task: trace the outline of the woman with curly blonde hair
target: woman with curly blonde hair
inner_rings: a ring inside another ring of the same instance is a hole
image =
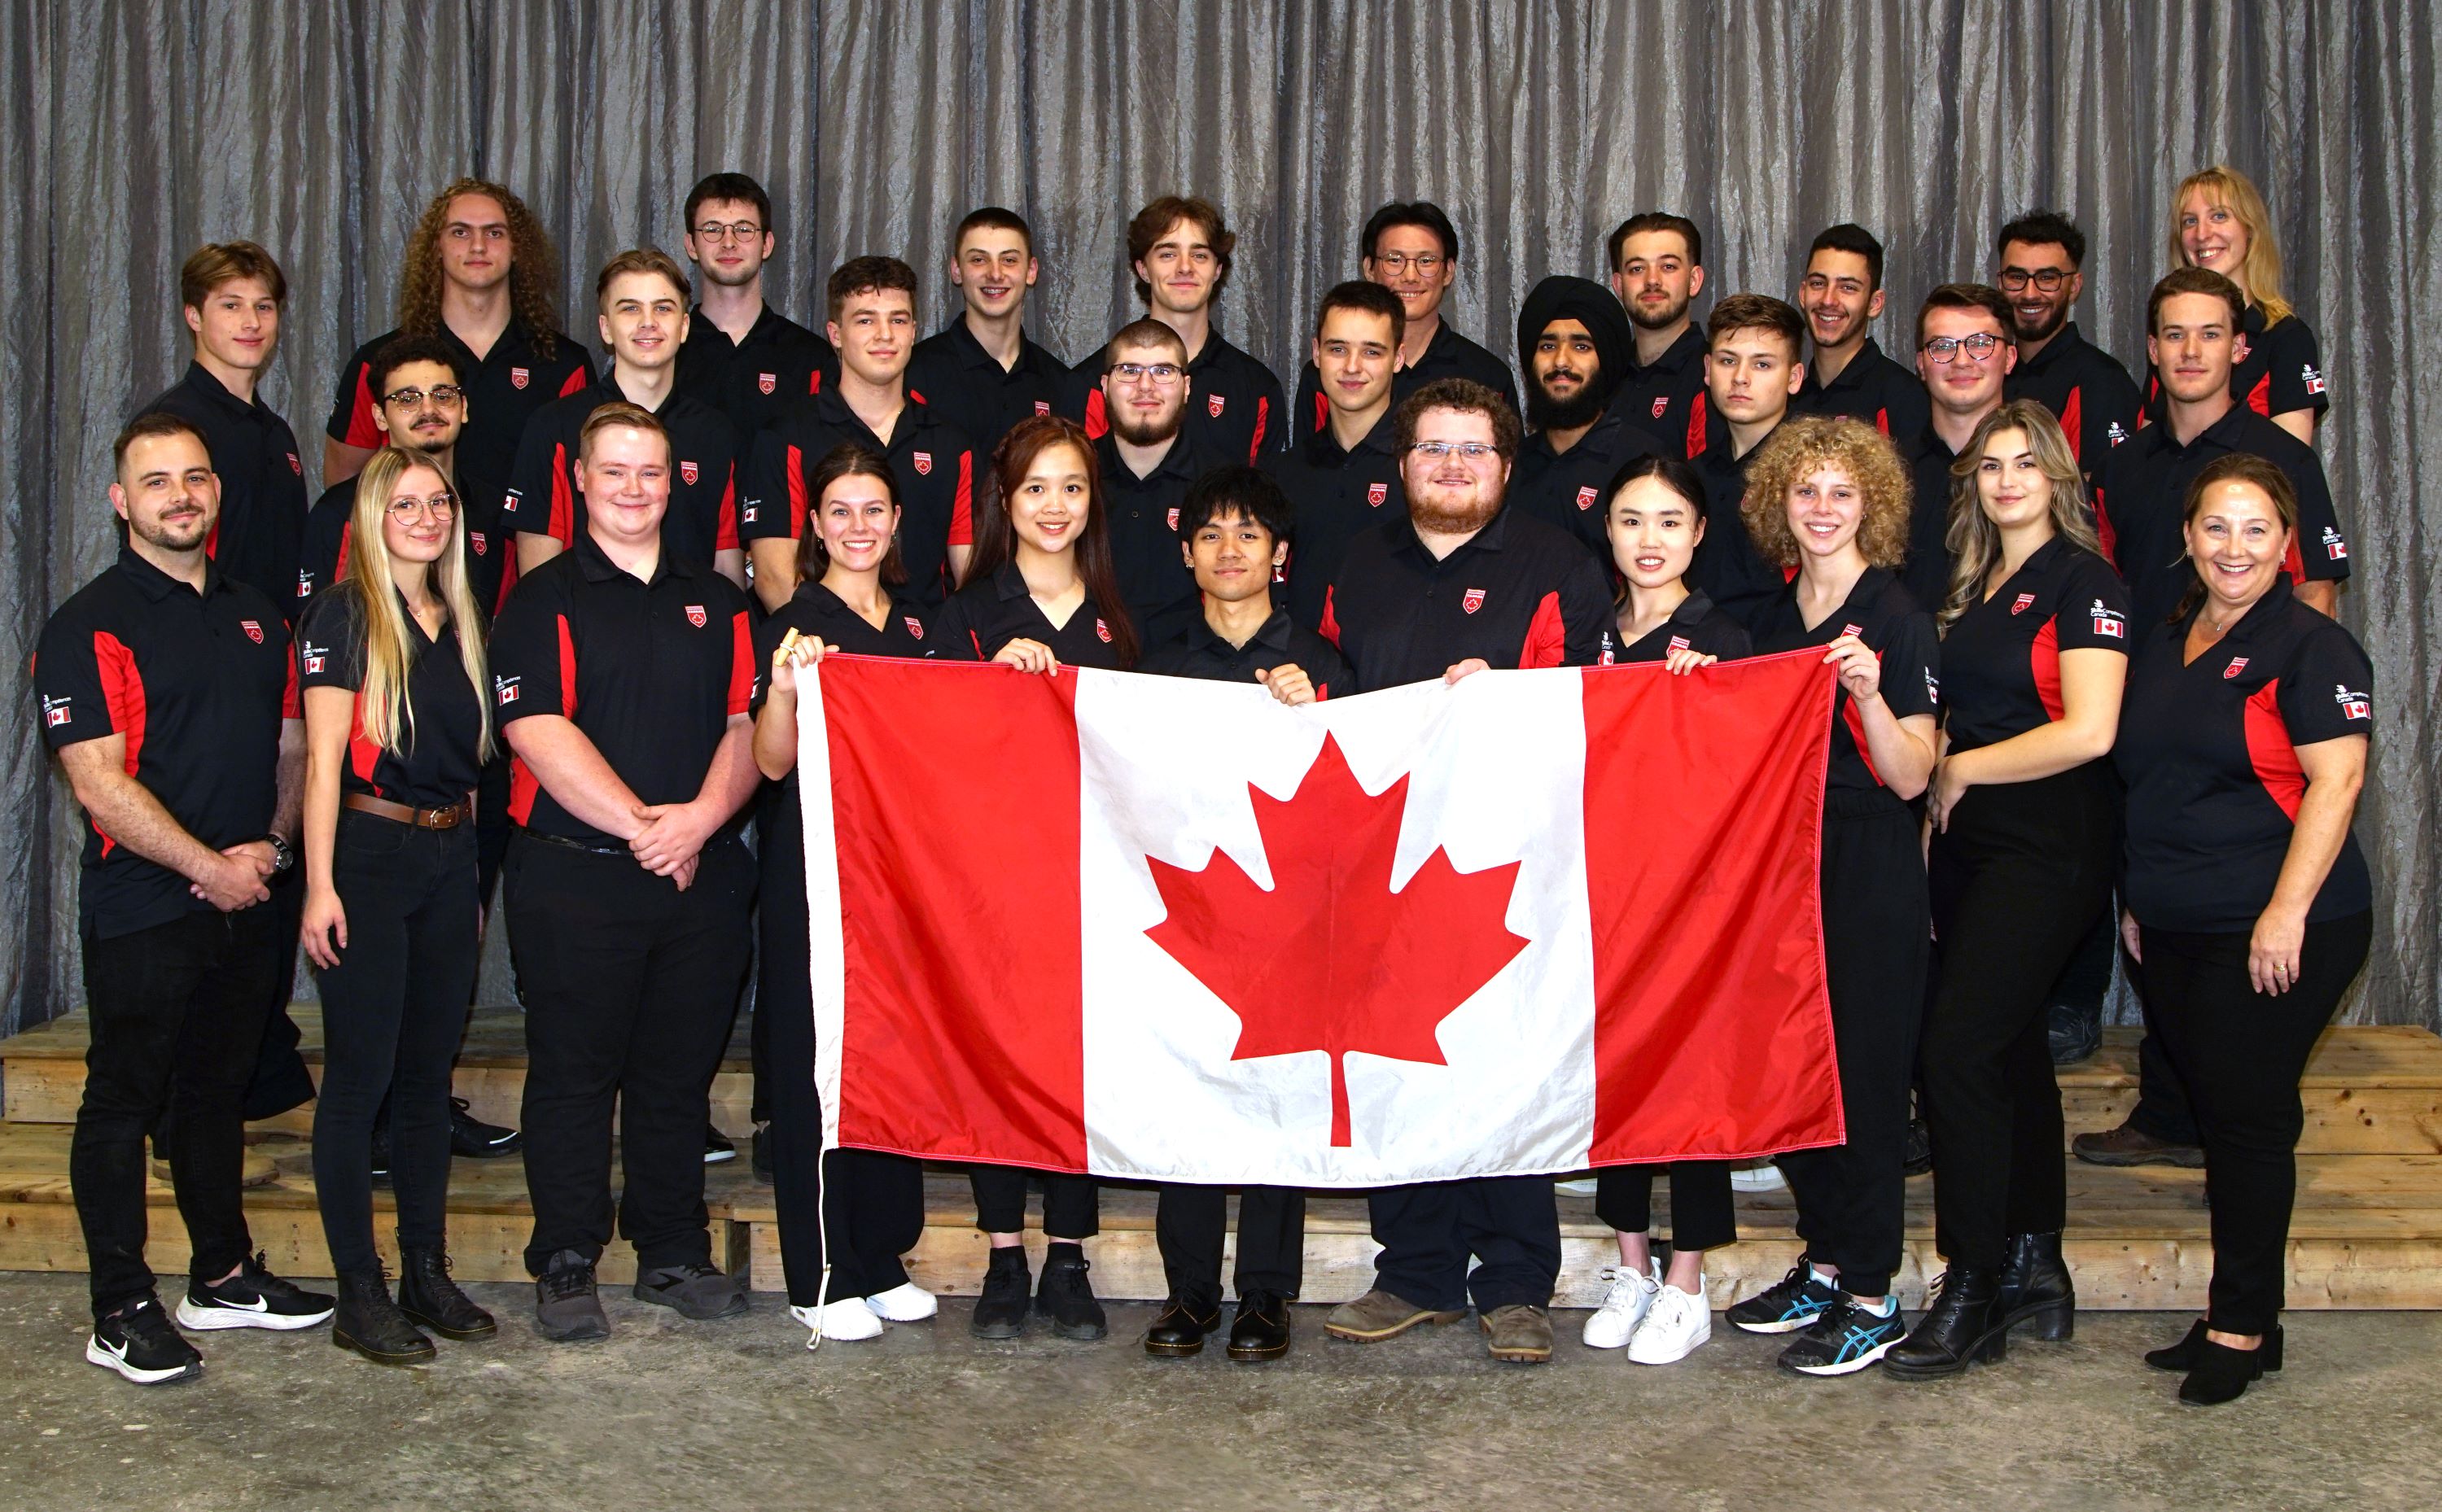
[[[1926,980],[1930,915],[1919,826],[1908,803],[1924,791],[1934,764],[1937,641],[1933,621],[1893,575],[1907,552],[1911,474],[1887,439],[1857,420],[1810,417],[1788,422],[1757,450],[1740,513],[1760,556],[1791,572],[1789,583],[1755,626],[1759,653],[1814,650],[1837,669],[1820,854],[1823,950],[1848,1139],[1843,1145],[1781,1157],[1807,1251],[1781,1283],[1728,1310],[1728,1321],[1749,1332],[1799,1334],[1779,1358],[1784,1367],[1816,1376],[1852,1374],[1872,1365],[1908,1331],[1889,1286],[1903,1254],[1904,1162],[1915,1044]]]
[[[2270,212],[2259,191],[2245,174],[2226,165],[2214,165],[2182,179],[2172,196],[2167,246],[2174,266],[2200,267],[2223,274],[2238,286],[2247,301],[2240,332],[2246,342],[2246,355],[2232,366],[2231,393],[2235,402],[2248,406],[2310,445],[2329,400],[2315,335],[2281,293],[2282,264]],[[2148,406],[2158,423],[2164,416],[2159,380],[2149,379]]]

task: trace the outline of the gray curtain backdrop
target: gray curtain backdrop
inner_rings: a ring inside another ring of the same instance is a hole
[[[678,250],[683,195],[702,172],[742,169],[768,185],[782,237],[771,294],[802,319],[827,269],[854,253],[897,252],[925,272],[928,330],[957,308],[941,269],[956,217],[997,201],[1033,221],[1045,271],[1032,312],[1037,334],[1072,359],[1136,312],[1121,244],[1131,210],[1159,192],[1200,192],[1223,206],[1239,235],[1222,326],[1292,382],[1319,294],[1357,268],[1356,230],[1382,200],[1428,196],[1449,209],[1466,240],[1450,317],[1506,357],[1522,293],[1550,271],[1602,275],[1602,236],[1626,213],[1665,207],[1703,226],[1711,292],[1789,292],[1811,234],[1844,218],[1873,228],[1890,246],[1886,347],[1932,284],[1990,274],[1994,228],[2032,204],[2069,209],[2092,237],[2083,328],[2138,368],[2144,292],[2164,267],[2168,191],[2190,170],[2227,160],[2263,185],[2279,222],[2287,292],[2321,336],[2336,403],[2321,446],[2358,554],[2344,615],[2375,657],[2380,734],[2359,827],[2379,881],[2378,943],[2352,1013],[2371,1021],[2433,1022],[2442,974],[2433,620],[2442,598],[2426,565],[2442,501],[2415,461],[2442,443],[2442,129],[2433,5],[2202,0],[1620,0],[1620,4],[1310,0],[0,0],[0,617],[19,715],[0,751],[7,848],[0,865],[0,1032],[58,1013],[81,997],[74,897],[80,818],[40,743],[24,661],[49,609],[110,559],[106,444],[132,407],[171,383],[186,359],[173,283],[182,256],[206,239],[256,238],[283,259],[292,289],[270,396],[314,456],[339,360],[390,323],[403,240],[428,193],[462,172],[507,181],[558,235],[568,311],[609,254],[642,242]]]

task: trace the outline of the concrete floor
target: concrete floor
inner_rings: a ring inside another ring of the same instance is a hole
[[[605,1344],[554,1348],[531,1333],[521,1286],[470,1287],[505,1323],[491,1344],[449,1346],[423,1371],[380,1370],[331,1347],[326,1333],[203,1335],[209,1373],[198,1382],[145,1392],[82,1361],[82,1276],[0,1274],[0,1506],[64,1512],[82,1508],[2431,1508],[2442,1502],[2442,1315],[2295,1314],[2285,1374],[2222,1410],[2187,1410],[2136,1355],[2184,1331],[2184,1318],[2091,1313],[2072,1345],[2020,1347],[2006,1365],[1928,1387],[1881,1377],[1806,1381],[1775,1369],[1776,1343],[1726,1329],[1682,1366],[1650,1370],[1574,1343],[1583,1313],[1563,1314],[1557,1361],[1539,1370],[1492,1365],[1470,1326],[1361,1348],[1325,1339],[1317,1308],[1299,1308],[1297,1349],[1276,1366],[1148,1359],[1136,1346],[1152,1308],[1115,1307],[1110,1342],[1077,1346],[1039,1334],[1008,1345],[973,1341],[958,1302],[939,1321],[811,1355],[775,1298],[738,1321],[694,1325],[617,1294],[606,1299],[618,1334]]]

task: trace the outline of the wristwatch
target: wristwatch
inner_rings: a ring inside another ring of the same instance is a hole
[[[297,859],[297,852],[286,839],[275,832],[265,834],[261,838],[271,847],[274,854],[274,874],[284,874],[292,868]]]

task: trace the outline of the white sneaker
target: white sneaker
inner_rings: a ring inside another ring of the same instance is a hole
[[[882,1318],[861,1298],[851,1298],[818,1307],[791,1305],[790,1315],[823,1339],[846,1341],[863,1340],[880,1337],[884,1331]],[[813,1347],[814,1338],[809,1338],[809,1348]]]
[[[1674,1364],[1711,1338],[1711,1313],[1702,1280],[1693,1295],[1673,1285],[1664,1284],[1649,1312],[1629,1344],[1629,1358],[1635,1363],[1653,1365]]]
[[[889,1322],[912,1322],[934,1318],[938,1312],[938,1301],[934,1295],[910,1282],[863,1300],[866,1306],[883,1320]]]
[[[1756,1193],[1786,1190],[1787,1178],[1773,1161],[1767,1159],[1750,1165],[1736,1167],[1731,1174],[1731,1183],[1735,1191]]]
[[[1659,1290],[1658,1264],[1650,1274],[1621,1266],[1605,1267],[1601,1274],[1611,1284],[1603,1301],[1583,1325],[1582,1340],[1589,1348],[1614,1349],[1629,1344],[1652,1307]]]

